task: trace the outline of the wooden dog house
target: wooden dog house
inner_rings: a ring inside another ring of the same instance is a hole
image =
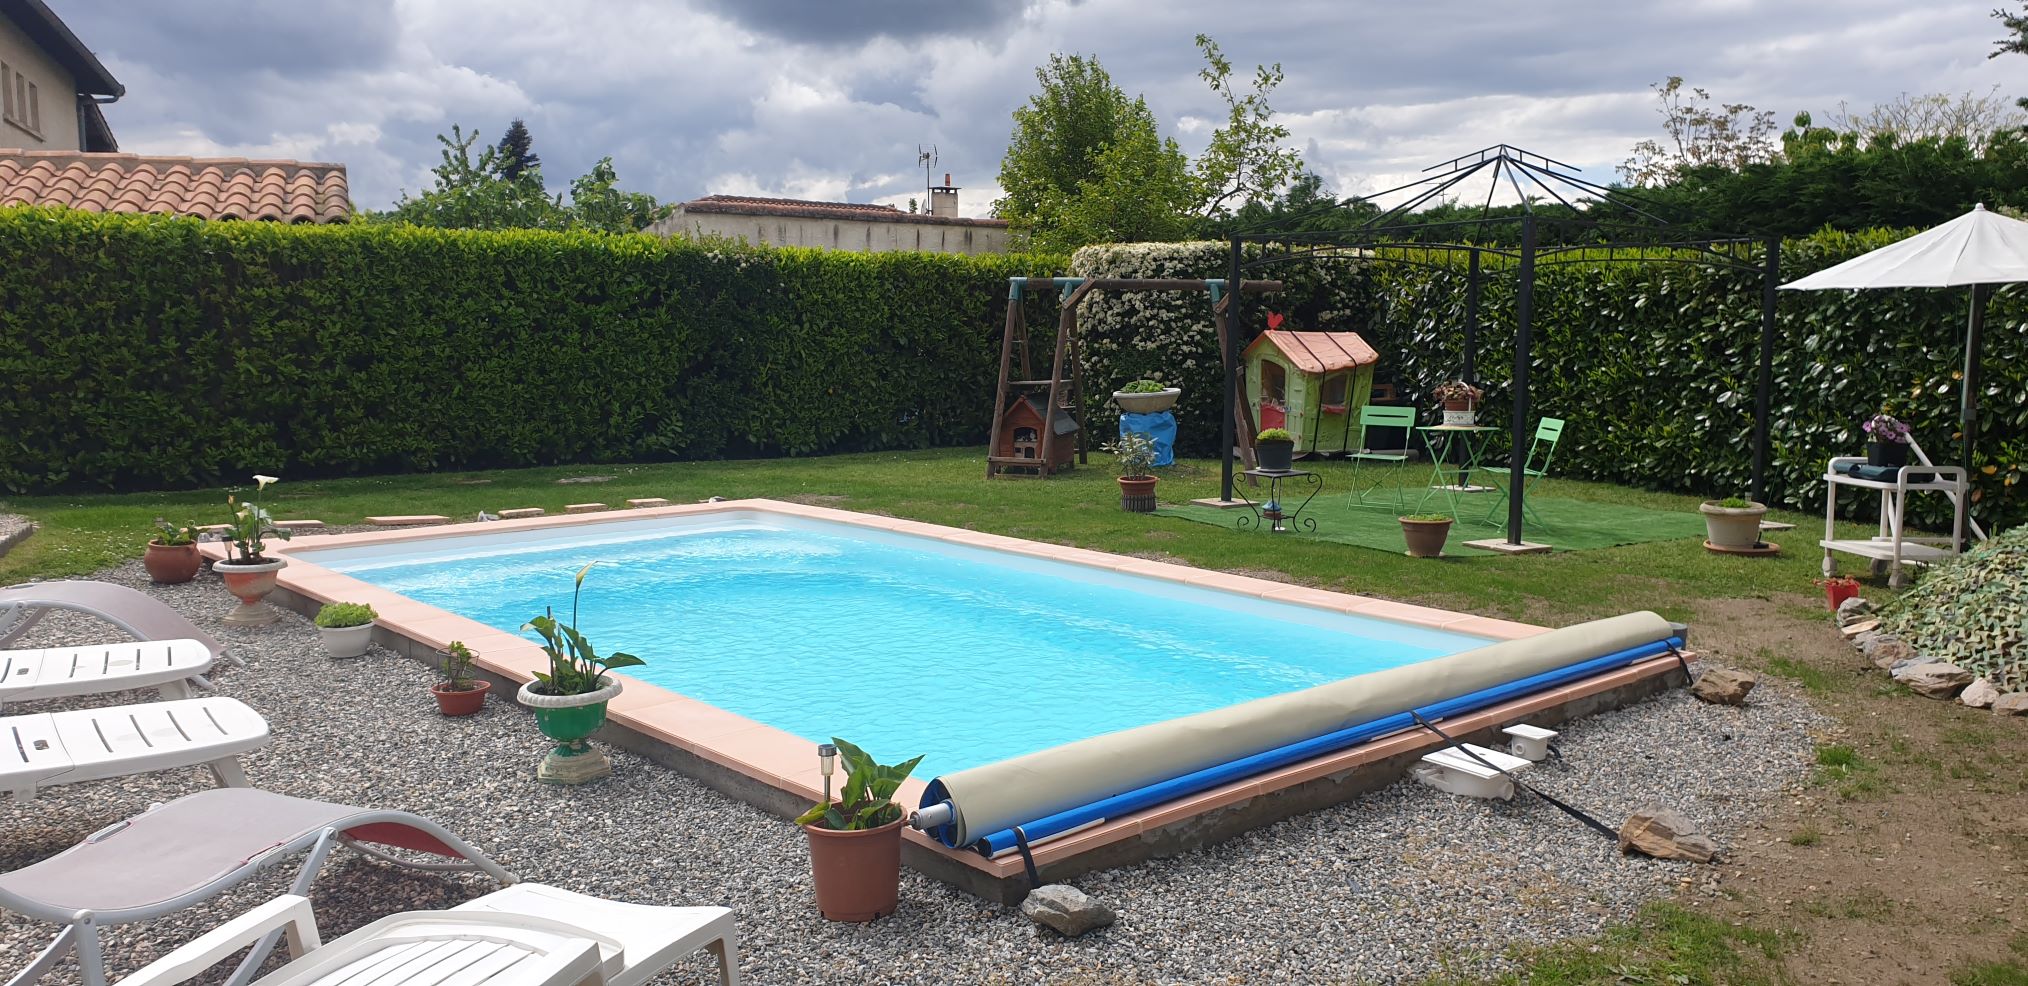
[[[1341,453],[1357,440],[1357,417],[1370,398],[1378,355],[1357,333],[1269,329],[1256,338],[1244,352],[1248,401],[1260,429],[1283,427],[1294,436],[1298,453]]]
[[[1078,443],[1068,437],[1079,431],[1079,424],[1066,409],[1058,408],[1053,423],[1055,439],[1049,443],[1048,463],[1042,461],[1045,396],[1041,395],[1024,395],[1012,399],[1000,416],[1000,429],[994,441],[994,456],[1008,460],[1022,459],[1035,460],[1035,468],[1044,475],[1073,467]],[[1022,468],[1017,464],[1008,464],[1007,468]]]

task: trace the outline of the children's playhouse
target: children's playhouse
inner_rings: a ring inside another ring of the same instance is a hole
[[[1244,352],[1248,399],[1259,429],[1284,428],[1294,436],[1298,453],[1341,453],[1358,440],[1358,415],[1369,399],[1378,355],[1357,333],[1269,329],[1256,338]]]

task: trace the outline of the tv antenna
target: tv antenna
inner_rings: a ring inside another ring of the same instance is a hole
[[[932,144],[926,145],[918,144],[918,164],[925,169],[925,193],[923,211],[928,213],[933,179],[933,172],[938,160],[938,151],[936,145]]]

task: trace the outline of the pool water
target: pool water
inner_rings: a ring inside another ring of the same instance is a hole
[[[598,561],[585,583],[576,623],[601,653],[625,650],[649,662],[624,673],[817,742],[843,736],[888,763],[924,753],[923,778],[1098,735],[1453,653],[1488,643],[1484,638],[1317,610],[1050,561],[816,521],[669,519],[568,539],[569,528],[549,529],[517,543],[493,536],[298,553],[305,559],[510,633],[549,608],[568,621],[574,576],[588,562]]]

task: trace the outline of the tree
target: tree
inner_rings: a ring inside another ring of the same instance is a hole
[[[424,226],[470,229],[585,229],[618,233],[638,232],[669,212],[649,194],[619,190],[611,158],[602,158],[589,173],[572,181],[569,206],[545,190],[539,167],[531,165],[510,176],[502,145],[483,146],[475,160],[471,150],[478,141],[478,133],[466,134],[455,124],[450,135],[437,135],[442,147],[440,164],[433,169],[434,186],[413,198],[404,191],[395,209],[380,218]]]
[[[522,119],[516,118],[511,123],[498,144],[500,174],[510,180],[517,179],[526,171],[540,169],[540,157],[532,152],[532,138]]]
[[[1236,203],[1268,200],[1303,173],[1303,163],[1297,151],[1280,145],[1291,136],[1289,129],[1276,123],[1266,97],[1284,80],[1280,64],[1256,66],[1253,91],[1242,96],[1234,92],[1231,83],[1232,68],[1213,39],[1200,33],[1194,40],[1209,64],[1198,74],[1227,107],[1226,124],[1214,132],[1209,144],[1191,169],[1202,195],[1195,212],[1202,221],[1229,218]]]
[[[2024,10],[2020,13],[2011,13],[2002,9],[1992,10],[1992,16],[2001,21],[2009,35],[1995,42],[1995,50],[1988,54],[1989,60],[2008,53],[2028,54],[2028,4],[2024,4]],[[2016,100],[2017,105],[2028,111],[2028,96]]]
[[[1767,161],[1774,156],[1774,114],[1745,104],[1714,104],[1707,90],[1691,87],[1685,96],[1683,77],[1672,76],[1662,83],[1654,84],[1669,144],[1651,139],[1636,143],[1633,155],[1618,168],[1630,184],[1651,186],[1667,183],[1689,169],[1715,165],[1736,170],[1750,164]]]
[[[573,181],[571,195],[574,227],[614,233],[631,233],[643,230],[672,211],[673,207],[659,205],[654,197],[646,193],[623,191],[617,188],[617,176],[610,157],[605,157],[595,164],[589,173]]]
[[[1857,134],[1868,141],[1882,137],[1891,137],[1900,142],[1957,136],[1978,144],[1999,130],[2019,130],[2028,119],[1999,94],[1999,88],[1996,84],[1984,97],[1971,92],[1958,95],[1948,93],[1902,94],[1863,113],[1853,115],[1842,105],[1837,113],[1830,115],[1830,129]]]

